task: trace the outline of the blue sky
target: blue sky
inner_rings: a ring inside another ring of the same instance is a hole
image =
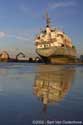
[[[47,10],[49,15],[49,16],[51,19],[51,25],[52,27],[56,27],[62,30],[68,34],[68,35],[72,40],[73,44],[75,44],[77,48],[78,52],[78,54],[83,54],[83,0],[0,0],[0,51],[6,50],[8,51],[10,55],[15,55],[13,54],[20,52],[18,51],[22,51],[27,55],[34,54],[35,49],[34,44],[34,40],[35,36],[39,31],[45,27],[45,14]]]

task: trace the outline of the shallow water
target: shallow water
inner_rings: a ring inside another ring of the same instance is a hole
[[[0,63],[0,125],[24,125],[39,124],[45,124],[47,120],[52,121],[64,121],[62,120],[70,121],[68,120],[73,121],[73,120],[78,121],[83,121],[83,66],[65,65],[51,65],[23,63]]]

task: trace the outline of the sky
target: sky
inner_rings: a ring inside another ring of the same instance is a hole
[[[20,51],[25,53],[25,55],[30,56],[35,55],[35,44],[34,40],[37,33],[39,33],[41,29],[44,29],[45,25],[45,13],[48,12],[48,14],[51,20],[51,26],[54,28],[58,28],[66,33],[71,39],[74,45],[76,46],[78,55],[83,54],[83,0],[0,0],[0,52],[4,50],[8,51],[8,53],[12,56],[16,55],[15,54],[20,52]]]

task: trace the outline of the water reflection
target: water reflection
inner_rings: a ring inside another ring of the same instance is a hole
[[[57,103],[64,99],[65,95],[67,94],[71,87],[73,78],[74,76],[75,70],[73,69],[66,69],[62,68],[64,69],[60,68],[62,69],[60,70],[61,69],[54,71],[41,72],[41,67],[39,72],[41,73],[37,73],[35,81],[33,88],[33,92],[35,96],[36,95],[43,104],[43,110],[46,111],[47,109],[47,105],[51,103],[51,104],[53,103]]]

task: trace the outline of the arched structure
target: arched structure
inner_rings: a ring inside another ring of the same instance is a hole
[[[0,61],[8,61],[10,57],[9,58],[9,54],[5,51],[2,51],[0,54]]]

